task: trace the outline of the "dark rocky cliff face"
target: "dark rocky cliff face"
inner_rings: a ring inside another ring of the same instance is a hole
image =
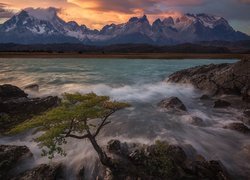
[[[195,87],[202,90],[207,92],[210,94],[214,95],[229,94],[240,95],[247,101],[249,101],[250,91],[250,60],[242,60],[234,64],[221,64],[217,65],[213,64],[202,66],[192,68],[179,71],[169,76],[168,82],[177,83],[190,83]]]

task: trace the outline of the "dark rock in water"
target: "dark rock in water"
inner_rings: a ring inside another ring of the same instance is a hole
[[[49,108],[57,106],[59,102],[59,98],[58,97],[54,97],[48,96],[50,97],[42,98],[31,98],[33,99],[25,98],[21,98],[4,101],[0,103],[0,108],[2,113],[13,114],[24,114],[28,113],[31,114],[35,114],[48,110]]]
[[[38,92],[39,90],[39,85],[37,84],[32,84],[25,86],[24,89],[27,90]]]
[[[17,165],[17,163],[27,158],[32,156],[32,154],[29,149],[25,146],[4,145],[3,145],[0,145],[0,179],[3,179],[8,177],[9,175],[8,176],[9,171]]]
[[[179,98],[175,97],[171,97],[166,99],[165,99],[161,101],[158,105],[159,106],[162,108],[169,110],[185,111],[187,111],[187,109],[183,103]]]
[[[250,86],[248,85],[246,85],[241,91],[242,96],[242,100],[248,103],[250,103]],[[250,81],[250,76],[249,79],[248,81]],[[250,70],[250,67],[249,68]]]
[[[82,169],[81,167],[77,175],[77,180],[85,180],[85,168],[83,165]]]
[[[230,179],[228,174],[225,168],[220,161],[205,161],[204,158],[201,158],[201,161],[194,161],[192,162],[188,165],[186,170],[188,170],[197,175],[197,180],[198,179],[219,180],[228,180]],[[196,178],[190,178],[192,179],[196,179]]]
[[[200,99],[203,100],[209,100],[210,98],[211,97],[205,94],[201,96]]]
[[[244,134],[249,134],[250,133],[250,129],[242,123],[232,123],[230,124],[225,126],[224,128],[227,129],[234,130]]]
[[[189,83],[199,89],[206,91],[215,95],[222,94],[229,94],[242,95],[243,89],[249,89],[250,85],[250,76],[249,72],[250,62],[249,60],[243,60],[233,64],[217,64],[219,65],[212,64],[208,65],[200,66],[179,71],[169,76],[168,82],[177,83]],[[246,92],[246,90],[243,91]],[[246,94],[243,95],[246,96]]]
[[[60,99],[57,97],[51,97],[51,96],[43,98],[28,98],[26,94],[22,90],[15,86],[9,85],[2,85],[0,88],[0,129],[2,132],[7,130],[13,126],[24,121],[25,120],[32,117],[32,116],[37,115],[51,108],[55,107],[60,103]]]
[[[3,85],[0,85],[0,101],[4,101],[12,99],[21,98],[27,98],[28,95],[23,91],[19,88],[15,86],[7,84]]]
[[[22,173],[16,177],[15,177],[10,180],[61,180],[65,179],[63,175],[63,168],[61,164],[52,164],[48,165],[46,164],[42,164],[37,167],[33,169],[29,170],[26,171]]]
[[[187,157],[185,153],[181,147],[174,145],[169,145],[167,149],[167,154],[174,159],[172,160],[178,164],[180,164],[186,161]]]
[[[223,100],[218,100],[214,102],[214,108],[225,108],[231,106],[231,103],[228,102]]]
[[[243,110],[245,111],[243,112],[246,117],[250,118],[250,109],[245,109],[247,110]]]
[[[118,140],[112,140],[108,142],[107,149],[111,152],[117,152],[121,151],[121,142]]]
[[[189,159],[181,147],[174,145],[170,145],[166,142],[157,141],[155,144],[147,146],[148,145],[134,144],[131,146],[128,143],[127,147],[132,147],[128,149],[129,153],[121,154],[122,158],[118,161],[114,159],[114,162],[119,162],[116,167],[123,167],[122,171],[116,172],[112,171],[112,178],[109,177],[108,179],[169,179],[204,179],[219,180],[223,179],[225,180],[230,179],[228,174],[226,170],[220,162],[216,161],[207,161],[202,156],[202,161],[200,161]],[[120,149],[119,145],[126,143],[122,143],[117,140],[113,140],[108,144],[112,144],[115,146],[115,150]],[[112,154],[114,152],[108,152]]]
[[[113,153],[116,154],[121,155],[128,154],[128,147],[126,143],[122,143],[118,140],[111,140],[110,142],[109,140],[107,147],[108,151]]]
[[[203,126],[204,124],[203,119],[202,119],[198,117],[194,116],[190,118],[192,119],[189,120],[189,123],[195,126]]]

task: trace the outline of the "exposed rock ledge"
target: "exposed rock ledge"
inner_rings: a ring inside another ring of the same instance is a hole
[[[115,155],[115,162],[121,166],[117,166],[117,171],[112,173],[110,177],[106,177],[106,179],[160,179],[197,179],[226,180],[230,178],[226,170],[223,166],[219,161],[208,161],[203,157],[195,152],[195,149],[194,152],[190,158],[180,146],[168,144],[167,142],[163,141],[156,141],[156,143],[152,145],[147,145],[131,143],[122,143],[118,140],[111,140],[108,144],[107,148],[109,153]],[[191,145],[186,147],[189,152],[191,147],[193,151],[193,149]]]
[[[53,97],[51,96],[43,98],[28,98],[28,96],[24,91],[17,87],[12,85],[6,84],[4,85],[0,85],[0,132],[3,132],[15,125],[35,115],[37,115],[49,109],[58,105],[59,101],[60,101],[58,97]]]
[[[250,103],[250,60],[242,60],[234,64],[219,64],[217,65],[213,64],[195,67],[183,70],[176,72],[169,76],[168,82],[175,83],[190,83],[195,87],[202,90],[207,92],[212,95],[231,94],[238,95],[242,96],[243,100]]]
[[[29,147],[23,146],[5,145],[0,145],[0,179],[8,179],[9,173],[10,170],[16,166],[17,166],[18,163],[25,159],[33,156],[31,152],[28,148]]]
[[[111,173],[108,169],[103,171],[103,175],[99,174],[97,177],[93,177],[93,179],[104,179],[108,180],[121,179],[146,179],[150,180],[156,179],[160,180],[167,179],[197,179],[220,180],[226,180],[230,179],[229,175],[226,170],[220,162],[212,160],[208,161],[203,157],[195,152],[191,145],[187,145],[185,148],[189,153],[193,152],[191,156],[186,154],[184,150],[180,146],[168,144],[167,142],[162,142],[158,141],[152,145],[146,145],[134,143],[123,143],[118,140],[111,140],[107,146],[107,150],[116,165],[116,169]],[[1,160],[0,167],[0,179],[4,177],[7,180],[9,179],[14,180],[31,180],[35,179],[40,180],[64,180],[68,179],[64,171],[66,167],[61,164],[42,164],[29,170],[27,170],[17,175],[9,173],[12,168],[17,168],[19,161],[31,154],[28,148],[24,146],[0,146],[0,155]],[[76,175],[79,180],[84,179],[84,167]]]

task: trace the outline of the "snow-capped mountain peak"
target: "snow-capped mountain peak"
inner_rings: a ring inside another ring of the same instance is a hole
[[[236,32],[224,18],[206,14],[183,14],[178,17],[166,17],[162,19],[156,19],[151,25],[146,15],[139,17],[131,17],[128,22],[120,24],[112,24],[104,26],[101,31],[89,29],[86,25],[80,25],[74,21],[66,22],[58,16],[58,9],[54,8],[43,9],[41,8],[28,8],[18,13],[8,20],[2,25],[0,27],[0,42],[29,43],[27,44],[46,42],[46,43],[63,42],[80,42],[90,44],[106,44],[135,43],[166,44],[174,44],[186,42],[220,40],[240,40],[249,39],[249,36],[240,32]]]
[[[128,23],[148,23],[149,25],[149,23],[148,19],[146,15],[142,15],[144,16],[137,18],[139,17],[133,17],[129,19]]]
[[[36,9],[32,8],[26,8],[17,14],[5,23],[4,22],[3,27],[0,28],[5,32],[9,32],[22,34],[33,34],[36,36],[38,35],[49,36],[54,36],[61,37],[66,36],[72,38],[76,38],[75,41],[83,40],[86,38],[86,34],[91,34],[92,32],[91,30],[84,25],[79,26],[76,22],[72,21],[71,21],[67,23],[58,16],[58,10],[54,8],[49,8],[45,9],[39,8]]]

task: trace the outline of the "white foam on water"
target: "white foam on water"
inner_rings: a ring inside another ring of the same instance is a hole
[[[230,122],[239,122],[240,111],[229,108],[216,111],[212,106],[213,102],[205,103],[199,99],[201,92],[188,85],[177,85],[164,82],[160,79],[154,82],[149,82],[139,81],[136,83],[129,83],[119,84],[104,82],[95,82],[91,83],[88,78],[92,78],[96,76],[97,72],[92,72],[92,75],[88,74],[70,73],[66,74],[59,72],[54,73],[50,72],[46,73],[24,72],[23,67],[19,66],[15,68],[8,66],[2,72],[0,68],[0,83],[8,83],[23,87],[28,84],[38,83],[40,87],[39,93],[27,91],[31,97],[57,95],[67,92],[71,93],[75,92],[86,93],[93,92],[102,95],[110,96],[112,100],[129,102],[133,106],[123,111],[118,112],[111,118],[112,122],[108,127],[103,129],[97,141],[103,146],[111,139],[120,139],[121,141],[134,142],[145,144],[152,144],[158,139],[181,145],[186,144],[190,144],[196,149],[199,154],[203,155],[209,160],[213,159],[222,161],[232,174],[250,174],[250,157],[246,150],[245,146],[250,144],[249,137],[234,131],[222,128]],[[58,162],[64,162],[68,167],[68,176],[70,180],[85,163],[88,180],[95,172],[97,155],[88,141],[82,141],[69,139],[65,149],[67,153],[66,157],[57,156],[53,161]],[[33,140],[34,136],[30,133],[26,133],[14,137],[0,138],[0,144],[28,145],[34,155],[35,162],[30,166],[49,162],[48,158],[40,156],[41,151]],[[157,107],[157,103],[163,99],[172,96],[177,96],[187,107],[189,114],[184,115],[180,115],[162,111]],[[190,123],[192,117],[200,117],[203,121],[205,126],[195,126]],[[54,69],[61,69],[54,64]],[[88,81],[81,81],[83,79],[88,79]]]

